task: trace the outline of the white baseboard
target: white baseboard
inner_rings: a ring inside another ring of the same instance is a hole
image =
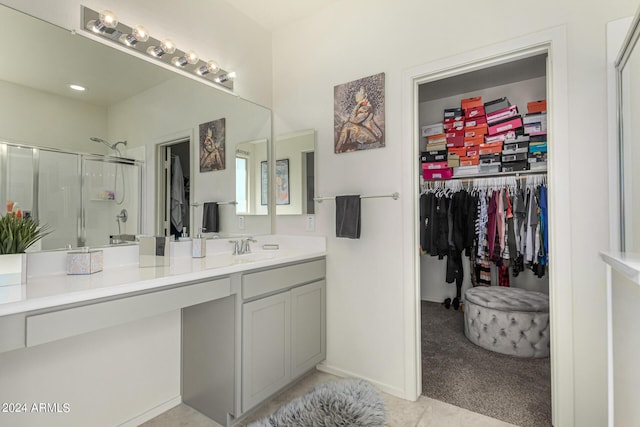
[[[119,427],[136,427],[144,423],[169,410],[182,403],[182,399],[180,395],[173,398],[149,410],[140,415],[133,418],[119,425]]]
[[[348,378],[359,378],[365,380],[369,382],[381,391],[386,393],[406,400],[407,399],[405,391],[396,387],[391,386],[363,376],[332,366],[326,364],[323,362],[317,365],[316,364],[316,369],[320,371],[341,377]]]

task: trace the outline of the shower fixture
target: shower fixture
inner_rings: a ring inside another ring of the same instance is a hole
[[[114,189],[114,198],[117,204],[120,205],[123,203],[126,195],[126,184],[125,180],[124,171],[120,170],[120,175],[122,184],[122,188],[121,197],[118,201],[117,192],[117,187],[118,175],[119,169],[122,169],[122,165],[115,164]],[[126,148],[127,144],[126,140],[115,142],[117,143],[111,144],[106,140],[96,137],[90,137],[89,139],[94,142],[100,143],[105,145],[116,153],[116,157],[123,157],[118,147],[119,144],[123,144]],[[118,226],[121,218],[126,223],[126,210],[123,210],[120,215],[125,214],[124,218],[117,216],[118,220]]]
[[[127,141],[119,141],[113,144],[111,144],[105,140],[97,137],[90,137],[89,139],[94,142],[102,143],[108,147],[113,150],[119,155],[121,155],[121,153],[117,147],[119,144],[123,144],[125,146],[127,145]]]

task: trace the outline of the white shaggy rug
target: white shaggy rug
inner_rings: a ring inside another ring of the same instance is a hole
[[[281,407],[274,413],[268,417],[250,424],[248,427],[344,427],[348,426],[361,427],[376,427],[384,425],[386,418],[386,411],[382,400],[373,387],[364,380],[346,379],[316,385],[309,393],[294,399]]]

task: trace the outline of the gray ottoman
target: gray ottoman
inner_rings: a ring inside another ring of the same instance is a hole
[[[470,288],[465,293],[465,335],[471,342],[488,350],[519,357],[540,358],[549,356],[549,300],[546,294],[516,288],[491,286]]]

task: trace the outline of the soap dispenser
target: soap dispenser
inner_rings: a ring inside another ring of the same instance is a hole
[[[200,232],[197,235],[197,237],[192,239],[192,258],[201,258],[206,257],[206,239],[202,237],[203,228],[200,228]]]

